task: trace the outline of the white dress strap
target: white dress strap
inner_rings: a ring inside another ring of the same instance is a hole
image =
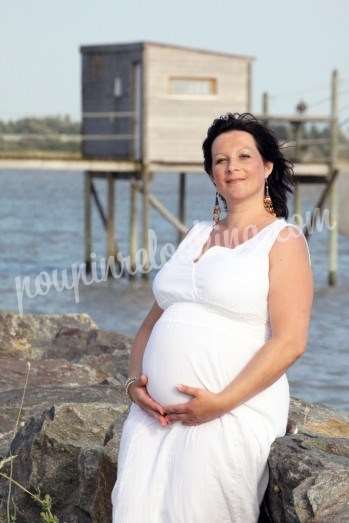
[[[201,237],[201,232],[206,229],[207,225],[207,222],[203,221],[195,221],[191,227],[189,229],[186,235],[177,246],[176,252],[180,250],[186,245],[190,243],[195,241]]]

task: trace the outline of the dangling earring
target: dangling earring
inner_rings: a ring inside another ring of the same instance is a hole
[[[215,225],[217,224],[220,218],[221,209],[219,205],[218,194],[218,193],[216,190],[215,206],[214,206],[212,218]]]
[[[274,210],[271,198],[269,194],[268,183],[266,178],[265,188],[266,192],[266,193],[264,197],[264,206],[267,211],[275,216],[276,216],[276,214]]]

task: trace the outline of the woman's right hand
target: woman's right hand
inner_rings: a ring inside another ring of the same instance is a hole
[[[138,404],[144,410],[159,421],[162,426],[168,426],[167,417],[161,405],[151,398],[146,388],[146,384],[148,380],[147,376],[145,374],[141,374],[128,388],[129,394],[134,402]]]

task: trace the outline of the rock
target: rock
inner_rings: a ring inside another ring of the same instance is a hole
[[[322,404],[314,404],[308,403],[300,399],[292,398],[291,401],[289,419],[296,423],[299,431],[307,434],[340,437],[349,437],[349,415],[345,412],[335,411]]]
[[[349,441],[344,438],[317,438],[301,434],[283,437],[274,447],[269,457],[269,465],[272,472],[265,501],[268,505],[268,511],[272,516],[271,521],[292,521],[325,523],[334,522],[349,521],[348,495],[349,491]]]
[[[57,407],[53,406],[28,420],[23,428],[18,431],[11,445],[11,453],[16,456],[13,462],[13,478],[35,495],[39,490],[42,498],[48,493],[53,501],[53,512],[61,522],[78,523],[106,523],[111,521],[111,491],[116,479],[117,452],[121,427],[127,413],[127,405],[121,403],[117,405],[97,401],[93,403],[63,403]],[[40,521],[40,504],[17,486],[12,485],[12,497],[17,505],[16,523],[29,523]],[[5,521],[8,480],[0,478],[0,521]],[[7,463],[1,471],[9,475],[11,467]]]
[[[30,314],[21,316],[14,313],[0,313],[0,357],[13,357],[25,359],[39,359],[48,346],[56,336],[62,327],[67,328],[76,328],[87,331],[98,328],[87,314],[43,315],[36,315]]]
[[[99,356],[107,354],[122,353],[127,355],[132,343],[132,338],[118,333],[101,331],[93,327],[87,331],[77,327],[73,328],[62,326],[57,332],[46,352],[42,354],[42,358],[65,358],[71,361],[80,362],[81,358],[85,358],[89,356]]]
[[[30,363],[29,386],[33,387],[40,386],[44,387],[55,386],[61,384],[68,386],[75,386],[93,384],[98,383],[108,378],[109,374],[98,369],[92,366],[73,363],[64,359],[46,359],[44,360],[35,360]],[[28,367],[26,360],[17,360],[13,358],[9,359],[1,358],[0,391],[4,391],[18,388],[24,384]]]
[[[0,363],[1,367],[0,380],[0,452],[5,453],[14,426],[26,378],[28,361],[30,361],[30,370],[22,419],[34,412],[42,412],[43,404],[49,406],[46,400],[53,402],[52,387],[81,387],[73,393],[78,399],[85,395],[86,386],[104,383],[119,385],[123,383],[128,371],[129,356],[132,338],[118,333],[100,331],[88,315],[82,314],[72,315],[28,315],[20,316],[13,313],[0,313]],[[37,405],[28,406],[28,402],[35,394]],[[71,396],[68,390],[64,395]],[[2,393],[9,390],[8,394]]]
[[[111,502],[110,493],[116,478],[116,467],[118,440],[129,403],[124,393],[122,385],[125,377],[131,340],[126,336],[99,331],[87,315],[41,316],[28,315],[21,317],[11,314],[0,314],[0,359],[2,371],[0,378],[0,457],[10,456],[9,446],[11,442],[11,453],[17,455],[13,462],[13,477],[35,494],[39,488],[43,496],[48,492],[53,500],[53,511],[61,521],[71,522],[110,521]],[[16,523],[32,523],[40,520],[40,505],[18,487],[12,484],[12,498],[17,506]],[[6,521],[6,509],[8,480],[0,478],[0,521]],[[30,363],[29,379],[17,432],[13,439],[13,431],[23,393],[28,359]],[[10,467],[7,463],[0,471],[9,475]]]
[[[63,358],[77,363],[83,357],[91,355],[113,354],[115,352],[129,351],[133,338],[114,332],[100,331],[90,317],[85,314],[45,315],[26,315],[20,316],[13,313],[0,313],[0,358],[10,358],[35,360],[55,358],[59,359]]]
[[[24,404],[19,422],[20,427],[24,426],[25,421],[36,415],[41,415],[43,411],[55,406],[67,403],[76,404],[89,404],[106,402],[117,408],[121,405],[125,405],[125,401],[128,401],[123,390],[123,377],[119,375],[119,380],[116,378],[105,380],[105,382],[97,385],[87,385],[74,388],[62,386],[42,387],[31,387],[27,389]],[[9,448],[9,444],[13,437],[13,432],[23,392],[21,389],[0,392],[0,459],[8,454]]]
[[[288,434],[281,438],[277,438],[272,445],[268,460],[269,470],[269,482],[262,506],[260,523],[272,522],[299,523],[307,522],[318,523],[342,523],[349,521],[349,416],[345,413],[338,413],[322,405],[310,404],[298,399],[291,398],[290,419],[296,423],[298,430],[297,434]]]

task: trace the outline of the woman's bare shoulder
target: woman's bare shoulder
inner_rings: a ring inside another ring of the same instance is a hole
[[[311,259],[310,252],[307,240],[300,226],[286,222],[282,228],[278,233],[275,241],[270,252],[270,258],[271,264],[284,261],[288,263],[292,262],[298,264],[311,265]]]

